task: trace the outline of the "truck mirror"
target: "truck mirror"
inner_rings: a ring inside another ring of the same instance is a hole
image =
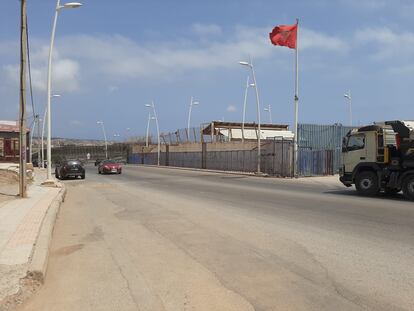
[[[346,144],[347,146],[347,141],[346,137],[343,137],[342,142],[342,152],[347,152],[347,148]]]

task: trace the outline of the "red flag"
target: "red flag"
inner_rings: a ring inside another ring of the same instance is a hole
[[[298,24],[293,24],[295,25],[282,25],[276,26],[273,30],[269,35],[271,42],[275,45],[284,46],[288,47],[292,49],[296,49],[297,41],[297,32]]]

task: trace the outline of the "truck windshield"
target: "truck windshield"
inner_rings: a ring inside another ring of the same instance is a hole
[[[365,135],[363,134],[356,134],[358,135],[353,135],[349,137],[347,145],[347,151],[351,151],[356,150],[363,149],[365,145]]]

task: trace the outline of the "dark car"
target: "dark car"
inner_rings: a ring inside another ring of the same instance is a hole
[[[105,160],[101,162],[98,167],[98,173],[101,174],[110,174],[108,173],[117,174],[121,174],[122,172],[122,167],[121,163],[119,163],[113,160]]]
[[[56,178],[61,179],[65,179],[71,177],[75,178],[80,177],[82,178],[80,179],[85,179],[85,170],[80,160],[68,160],[60,163],[56,165],[55,172],[55,174]]]
[[[100,159],[96,159],[95,164],[93,165],[97,166],[104,160]]]
[[[34,159],[32,162],[33,166],[36,167],[41,167],[41,161],[40,164],[38,159]],[[44,160],[43,163],[43,167],[46,168],[47,168],[47,160]]]

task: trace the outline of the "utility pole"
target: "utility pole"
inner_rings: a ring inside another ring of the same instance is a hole
[[[20,40],[21,44],[20,53],[20,98],[19,121],[19,144],[20,148],[19,165],[19,194],[21,198],[27,197],[26,169],[26,101],[26,62],[27,56],[26,17],[26,0],[21,0],[21,19]]]

